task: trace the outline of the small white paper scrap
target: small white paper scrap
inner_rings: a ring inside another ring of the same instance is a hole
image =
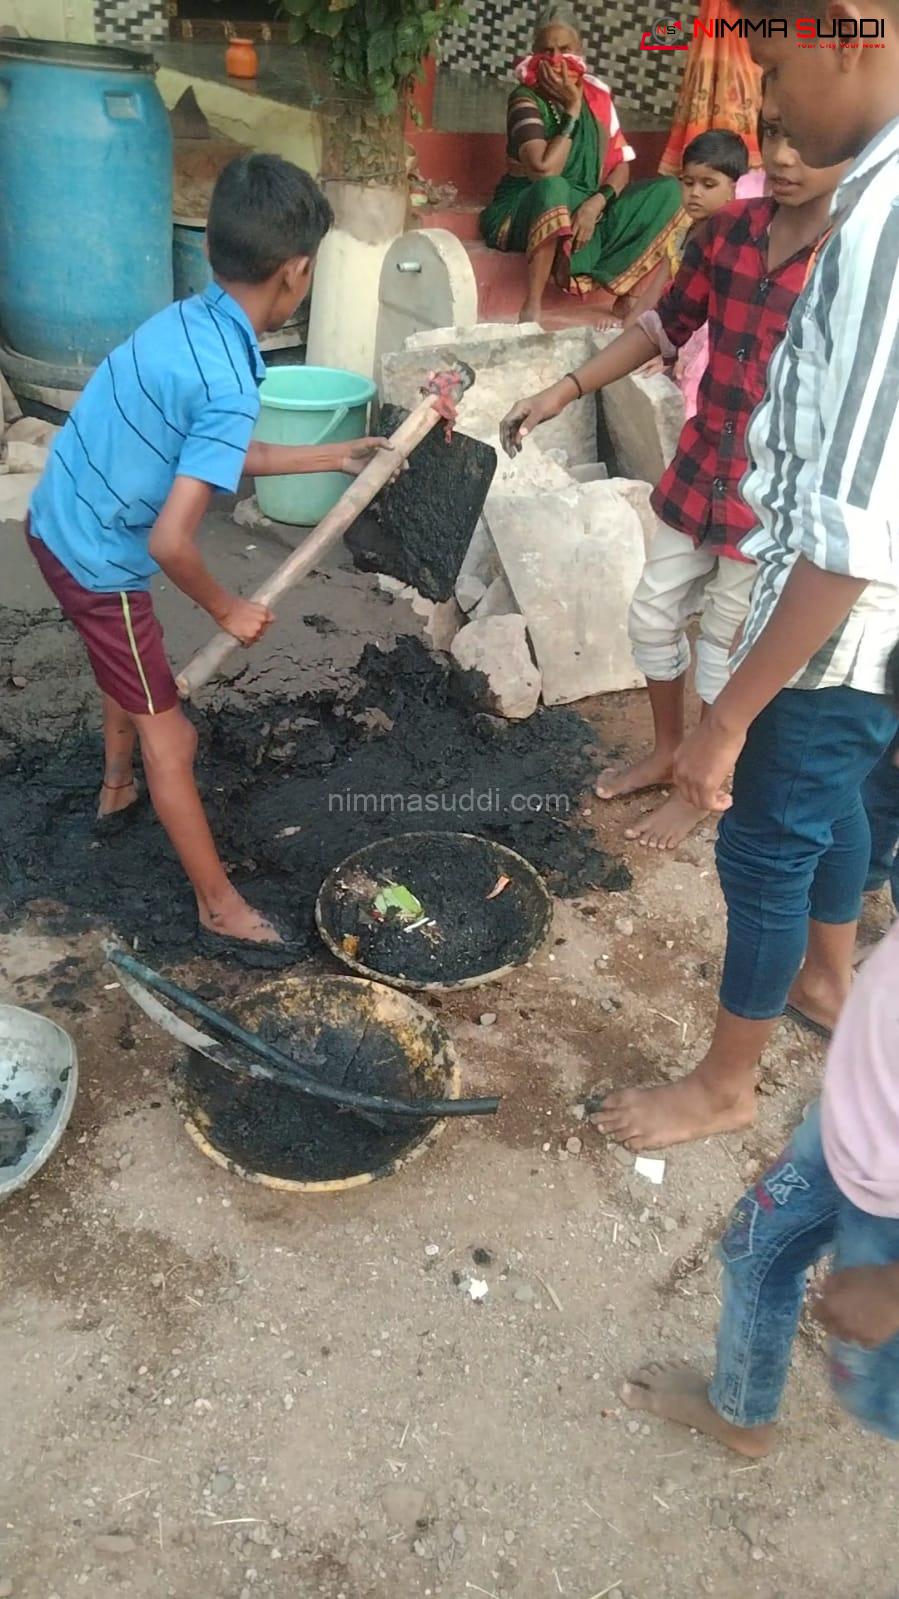
[[[637,1156],[635,1160],[635,1172],[646,1178],[655,1185],[661,1185],[664,1178],[666,1163],[664,1159],[641,1156]]]

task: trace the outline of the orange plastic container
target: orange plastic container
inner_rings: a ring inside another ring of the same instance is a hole
[[[252,41],[245,38],[231,38],[225,56],[226,70],[229,76],[242,79],[255,79],[258,74],[258,54]]]

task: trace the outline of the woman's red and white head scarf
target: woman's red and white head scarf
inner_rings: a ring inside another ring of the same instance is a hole
[[[564,61],[571,76],[582,79],[585,103],[598,123],[607,132],[607,143],[601,178],[603,183],[621,162],[629,162],[635,159],[635,153],[622,131],[610,88],[607,84],[588,72],[583,58],[572,53],[565,53],[561,58],[543,53],[531,53],[515,64],[515,75],[519,82],[530,88],[538,88],[538,69],[543,62]]]

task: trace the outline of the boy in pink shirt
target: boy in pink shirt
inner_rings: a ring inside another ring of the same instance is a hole
[[[787,1148],[735,1207],[719,1247],[725,1270],[715,1372],[711,1385],[682,1363],[654,1363],[636,1374],[621,1392],[626,1403],[708,1434],[753,1459],[771,1451],[809,1269],[826,1254],[834,1263],[814,1311],[831,1336],[830,1366],[834,1388],[842,1404],[865,1426],[899,1442],[899,922],[860,970],[838,1022],[829,1051],[821,1100],[811,1107]],[[890,695],[899,702],[899,645],[887,666]]]

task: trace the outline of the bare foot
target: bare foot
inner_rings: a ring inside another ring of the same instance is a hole
[[[219,936],[260,943],[283,944],[283,939],[272,923],[246,901],[234,890],[229,899],[214,907],[198,906],[199,924],[208,931]]]
[[[776,1428],[774,1423],[745,1429],[728,1422],[718,1415],[708,1398],[708,1385],[701,1375],[679,1360],[649,1364],[636,1373],[621,1389],[621,1398],[627,1406],[697,1430],[742,1455],[756,1459],[769,1454],[775,1444]]]
[[[540,301],[534,302],[526,301],[522,307],[518,317],[518,324],[535,323],[540,323],[542,314],[542,305]]]
[[[751,1081],[744,1093],[720,1095],[711,1091],[699,1073],[695,1071],[675,1084],[649,1089],[625,1090],[607,1095],[594,1121],[600,1130],[634,1152],[667,1147],[750,1126],[754,1120],[754,1088]]]
[[[641,842],[644,846],[655,849],[672,850],[679,845],[708,813],[690,804],[675,792],[661,806],[638,824],[625,830],[625,837]]]
[[[608,768],[601,772],[596,782],[594,791],[601,799],[611,799],[645,789],[660,786],[670,781],[672,776],[672,753],[653,750],[647,757],[631,766],[622,769]]]
[[[137,802],[138,794],[136,784],[133,780],[112,784],[104,782],[101,788],[96,815],[100,819],[121,812]]]

